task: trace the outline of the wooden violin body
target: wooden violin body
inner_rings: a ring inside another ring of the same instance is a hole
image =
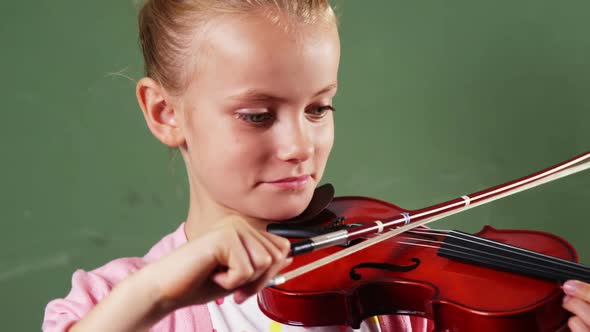
[[[562,294],[559,281],[549,281],[439,256],[441,246],[438,241],[445,235],[431,235],[427,233],[406,233],[345,257],[280,285],[264,289],[258,296],[259,305],[263,312],[274,320],[291,325],[312,326],[346,325],[357,328],[363,320],[376,315],[406,314],[424,317],[433,321],[436,331],[471,332],[524,331],[556,331],[565,324],[569,315],[561,306]],[[519,230],[499,230],[486,226],[474,236],[522,248],[576,263],[578,259],[575,249],[563,238],[543,232]],[[315,219],[306,223],[329,223],[344,216],[344,224],[365,223],[383,219],[407,211],[390,203],[366,197],[337,197]],[[291,270],[342,249],[336,246],[294,257],[294,262],[286,270]],[[493,250],[484,250],[493,260],[496,255]],[[544,272],[542,264],[537,272]]]

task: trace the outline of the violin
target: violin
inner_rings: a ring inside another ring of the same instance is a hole
[[[502,230],[487,226],[475,234],[426,228],[425,224],[441,218],[573,173],[590,168],[590,152],[558,165],[508,183],[419,210],[408,210],[378,199],[358,196],[333,197],[333,186],[319,187],[309,208],[299,217],[287,222],[269,225],[267,231],[291,238],[294,262],[258,294],[258,303],[262,311],[273,320],[290,325],[311,326],[345,325],[358,329],[362,321],[373,316],[384,316],[387,323],[387,315],[408,315],[426,318],[433,323],[435,331],[471,332],[522,331],[555,332],[565,325],[570,314],[562,308],[561,283],[572,278],[590,283],[590,267],[578,263],[578,256],[574,247],[563,238],[546,232],[526,230]],[[382,324],[383,332],[394,331],[386,326]]]

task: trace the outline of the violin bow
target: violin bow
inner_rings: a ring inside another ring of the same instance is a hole
[[[374,221],[365,225],[324,234],[306,239],[301,241],[292,243],[290,255],[294,256],[332,246],[343,244],[355,239],[375,234],[384,233],[339,251],[331,255],[322,258],[311,263],[277,276],[268,283],[266,287],[279,285],[294,278],[349,255],[417,227],[517,193],[585,170],[590,168],[590,151],[551,167],[521,178],[471,194],[429,207],[417,210],[412,214],[405,212],[387,219]]]

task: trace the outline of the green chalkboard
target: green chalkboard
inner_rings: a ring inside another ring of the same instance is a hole
[[[581,1],[440,1],[344,0],[336,1],[341,18],[342,58],[339,94],[336,101],[336,143],[324,180],[334,184],[338,195],[363,195],[376,197],[413,209],[444,201],[525,175],[589,150],[590,146],[590,3]],[[2,141],[0,264],[0,318],[6,331],[39,331],[45,303],[68,292],[72,272],[77,268],[92,269],[116,257],[141,255],[163,235],[173,230],[186,214],[187,188],[181,160],[150,136],[135,101],[133,81],[141,77],[142,65],[136,34],[137,1],[110,0],[89,2],[65,1],[4,1],[0,3],[0,89],[3,112]],[[497,227],[543,230],[565,237],[577,247],[582,262],[590,264],[590,174],[581,173],[438,222],[435,227],[477,231],[486,223]]]

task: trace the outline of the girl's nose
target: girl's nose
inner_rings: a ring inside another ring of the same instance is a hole
[[[310,158],[314,150],[313,138],[311,136],[311,130],[303,124],[294,124],[288,128],[282,128],[279,132],[279,145],[277,155],[280,160],[292,162],[302,162]]]

